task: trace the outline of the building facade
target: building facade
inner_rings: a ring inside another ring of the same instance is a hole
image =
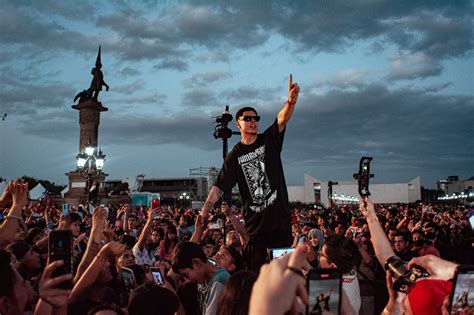
[[[421,200],[421,182],[419,176],[406,183],[384,184],[370,184],[371,200],[377,203],[387,204],[394,203],[412,203]],[[327,207],[329,205],[328,188],[328,181],[320,180],[308,174],[304,174],[304,186],[288,186],[288,193],[290,202],[316,203],[320,203]],[[338,184],[332,186],[333,200],[336,204],[349,203],[356,203],[359,197],[357,180],[350,181],[338,181]]]

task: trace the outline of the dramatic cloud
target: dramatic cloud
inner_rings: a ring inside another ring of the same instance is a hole
[[[183,103],[190,106],[195,108],[197,107],[210,106],[217,105],[217,100],[213,93],[210,89],[200,88],[196,88],[198,89],[193,89],[188,91],[183,94]]]
[[[176,59],[172,58],[172,59],[163,60],[163,61],[153,67],[153,68],[158,69],[169,69],[176,70],[182,72],[187,70],[189,65],[185,62],[178,59]]]
[[[212,84],[221,80],[224,80],[233,76],[229,73],[217,71],[218,72],[214,72],[198,73],[193,75],[189,78],[183,81],[184,86],[189,88],[203,86],[208,86]]]
[[[136,69],[134,69],[130,67],[126,67],[117,73],[125,77],[132,76],[137,76],[141,74],[141,72]]]
[[[105,81],[111,85],[110,91],[101,93],[99,99],[111,110],[103,114],[100,127],[100,142],[112,146],[127,159],[136,160],[142,150],[171,145],[189,152],[202,152],[219,148],[212,136],[213,118],[229,103],[232,112],[244,105],[255,106],[262,117],[261,130],[273,122],[287,95],[285,74],[292,71],[302,87],[302,93],[286,132],[283,156],[286,171],[294,176],[307,172],[320,176],[347,178],[360,155],[373,155],[384,176],[398,179],[403,176],[422,175],[430,181],[438,176],[467,173],[473,166],[471,132],[474,103],[470,84],[473,80],[472,63],[474,42],[472,1],[269,1],[238,0],[220,1],[93,1],[69,2],[20,0],[1,3],[0,12],[0,82],[1,111],[8,112],[8,123],[2,124],[6,134],[18,134],[18,142],[25,147],[41,148],[43,140],[55,148],[37,154],[42,161],[55,161],[50,154],[69,150],[78,137],[78,112],[70,108],[74,96],[89,84],[98,45],[102,46]],[[20,167],[15,158],[25,150],[15,147],[8,150],[6,159],[10,164],[0,170],[0,176],[13,176],[25,167],[35,170],[34,161]],[[141,165],[156,163],[151,157],[140,157]],[[172,161],[167,170],[184,168]],[[61,167],[71,158],[64,155]],[[63,176],[65,170],[57,169],[57,176]]]

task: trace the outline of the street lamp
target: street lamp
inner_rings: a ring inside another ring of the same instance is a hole
[[[81,176],[87,179],[86,185],[87,195],[87,204],[90,205],[90,183],[91,179],[100,175],[104,165],[105,159],[105,155],[101,150],[89,145],[85,148],[83,152],[78,154],[76,157],[77,163],[77,169]]]

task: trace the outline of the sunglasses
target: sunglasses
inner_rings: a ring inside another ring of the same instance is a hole
[[[238,120],[249,122],[252,120],[256,121],[254,122],[259,122],[260,120],[260,116],[256,115],[258,116],[243,116]]]

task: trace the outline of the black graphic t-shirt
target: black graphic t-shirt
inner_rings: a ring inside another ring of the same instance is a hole
[[[290,228],[290,220],[287,190],[280,155],[282,147],[285,129],[279,134],[277,120],[262,134],[258,134],[256,141],[248,146],[240,142],[234,146],[233,150],[227,155],[215,185],[223,191],[229,193],[237,182],[244,205],[244,214],[246,221],[246,230],[251,235],[281,230]]]

